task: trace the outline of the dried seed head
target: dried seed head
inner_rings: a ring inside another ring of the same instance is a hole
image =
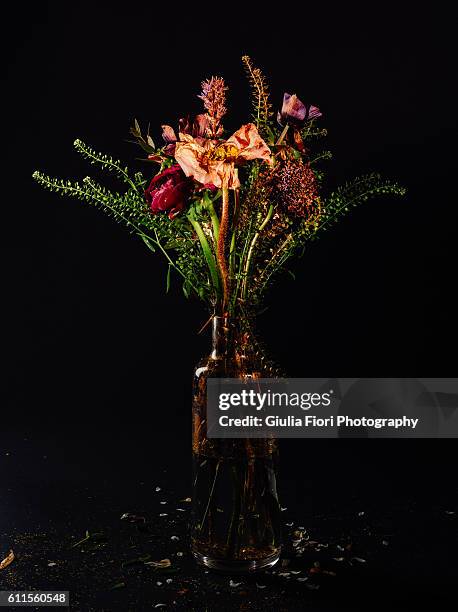
[[[295,216],[301,217],[308,220],[315,217],[320,208],[317,185],[315,175],[309,164],[305,164],[299,160],[287,160],[278,167],[274,172],[274,197],[278,201],[279,205]]]

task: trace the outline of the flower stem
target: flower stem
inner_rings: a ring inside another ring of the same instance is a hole
[[[270,260],[268,264],[264,269],[259,277],[258,284],[260,284],[263,279],[266,275],[266,271],[270,270],[272,268],[260,289],[261,294],[270,278],[280,266],[288,257],[284,254],[279,259],[280,263],[277,263],[277,259],[279,255],[282,251],[288,247],[293,238],[293,234],[289,234],[283,242],[272,255]]]
[[[200,523],[200,531],[202,531],[209,509],[212,499],[218,474],[219,469],[221,461],[221,458],[217,463],[215,467],[215,471],[213,481],[209,495],[209,496],[206,508],[204,514]]]
[[[287,133],[289,128],[289,124],[286,124],[281,133],[276,143],[276,145],[281,145]]]
[[[268,209],[268,213],[256,232],[251,242],[247,256],[245,265],[244,274],[244,278],[242,288],[242,297],[244,297],[246,293],[247,287],[248,274],[250,266],[251,260],[254,250],[255,246],[260,234],[263,230],[271,218],[273,213],[273,204],[271,204]]]
[[[172,266],[184,279],[195,292],[199,296],[199,292],[197,288],[181,270],[170,257],[165,249],[161,243],[156,229],[154,229],[155,238],[154,239],[147,235],[142,232],[140,235],[147,246],[151,249],[151,246],[149,245],[149,241],[153,242],[161,251],[167,260],[170,266]]]
[[[217,246],[217,258],[220,270],[223,288],[223,299],[222,310],[224,315],[227,306],[229,293],[229,276],[227,264],[225,256],[225,246],[229,225],[229,191],[227,184],[223,184],[222,191],[222,209]]]
[[[215,244],[218,240],[219,232],[219,220],[214,207],[213,202],[208,196],[204,201],[206,207],[210,216],[211,221],[213,229],[213,233]]]
[[[240,519],[241,503],[241,479],[238,473],[237,465],[233,465],[231,469],[232,475],[233,493],[231,518],[226,542],[229,557],[233,558],[236,554],[238,547],[238,537]]]
[[[230,278],[233,278],[233,273],[235,261],[235,253],[236,231],[238,222],[239,212],[240,207],[239,204],[239,197],[240,199],[239,189],[234,189],[234,206],[233,223],[231,240],[229,254],[229,260]]]
[[[195,217],[194,210],[191,208],[188,214],[188,218],[197,235],[209,269],[212,281],[216,294],[219,295],[220,286],[218,273],[215,261],[206,237],[201,226]]]

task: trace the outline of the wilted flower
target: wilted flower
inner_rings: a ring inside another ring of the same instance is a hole
[[[322,116],[322,114],[318,108],[312,105],[304,105],[295,94],[291,95],[286,92],[284,95],[282,109],[278,112],[277,117],[278,123],[283,126],[288,124],[299,127],[308,121]]]
[[[279,166],[274,172],[274,193],[279,205],[294,215],[308,219],[316,216],[320,211],[320,204],[317,185],[315,175],[309,164],[305,164],[300,160],[287,161]]]
[[[176,164],[158,174],[153,178],[145,192],[145,198],[150,207],[151,211],[155,214],[159,212],[168,211],[169,218],[172,219],[185,208],[187,199],[190,195],[192,188],[192,181],[186,177],[179,164]]]
[[[208,126],[209,120],[206,114],[195,115],[192,121],[189,116],[179,119],[179,132],[182,133],[189,134],[196,138],[200,138],[204,137]],[[178,139],[174,130],[170,125],[162,125],[162,134],[163,140],[167,143],[174,143],[178,141]]]
[[[177,141],[177,138],[174,130],[172,126],[166,125],[162,125],[161,127],[163,131],[162,132],[162,137],[164,141],[168,144],[173,143]]]
[[[271,162],[271,151],[259,134],[255,125],[251,123],[243,126],[225,141],[208,140],[195,138],[187,134],[180,133],[180,141],[175,144],[175,157],[186,175],[205,185],[210,183],[218,187],[222,187],[223,183],[228,187],[234,189],[239,187],[240,183],[234,167],[248,160],[261,159]]]
[[[197,139],[204,137],[208,129],[209,123],[209,117],[205,114],[200,114],[195,116],[192,121],[189,116],[179,119],[179,133],[189,134]],[[165,152],[170,155],[174,155],[175,149],[175,143],[179,140],[173,128],[168,125],[162,125],[162,138],[167,144]]]

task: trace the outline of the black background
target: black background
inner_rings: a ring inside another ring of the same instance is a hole
[[[362,172],[377,170],[409,188],[404,199],[384,198],[365,204],[319,240],[294,267],[296,282],[288,277],[279,282],[258,325],[272,353],[291,376],[456,376],[456,223],[454,139],[456,113],[452,40],[442,11],[400,13],[388,7],[319,12],[308,7],[219,4],[218,12],[209,5],[132,2],[122,9],[110,3],[52,3],[10,7],[3,17],[3,90],[2,241],[7,246],[3,261],[7,378],[1,415],[2,449],[18,456],[17,464],[3,462],[3,478],[35,483],[109,479],[114,483],[166,466],[185,483],[189,475],[190,385],[192,367],[208,349],[209,336],[196,334],[208,316],[199,303],[185,300],[177,281],[165,296],[165,265],[122,227],[86,205],[45,192],[30,177],[35,168],[54,176],[74,178],[96,173],[71,148],[76,137],[148,173],[135,147],[125,142],[133,116],[145,125],[150,121],[153,138],[160,139],[160,123],[176,124],[178,116],[199,111],[199,81],[215,73],[224,76],[230,89],[226,128],[234,130],[249,119],[249,94],[239,57],[247,52],[269,77],[275,106],[286,90],[320,107],[334,159],[327,163],[329,189]],[[293,440],[282,443],[284,486],[295,486],[302,501],[312,505],[321,492],[340,491],[342,505],[353,492],[371,501],[401,494],[432,501],[443,495],[453,500],[456,490],[453,461],[457,449],[454,440],[332,441]]]

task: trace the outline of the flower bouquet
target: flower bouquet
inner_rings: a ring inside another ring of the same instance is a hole
[[[209,440],[206,431],[206,384],[209,377],[245,378],[276,376],[278,370],[267,358],[253,331],[254,316],[263,308],[268,290],[292,257],[301,255],[307,243],[314,240],[357,205],[377,195],[403,195],[404,188],[373,173],[359,177],[328,194],[324,191],[322,162],[331,158],[331,153],[313,145],[327,133],[320,125],[322,114],[318,107],[301,101],[296,95],[284,93],[282,106],[274,113],[266,78],[247,56],[242,58],[250,86],[252,102],[251,121],[231,132],[222,125],[227,113],[225,80],[216,76],[202,82],[203,113],[193,117],[186,115],[175,126],[163,125],[160,145],[135,121],[129,133],[145,152],[153,170],[131,173],[124,164],[76,140],[73,146],[91,163],[116,175],[125,186],[121,191],[111,191],[89,176],[78,182],[51,178],[37,171],[33,178],[50,190],[80,199],[102,209],[140,238],[151,251],[161,253],[167,262],[166,289],[171,285],[173,273],[180,280],[185,296],[201,299],[208,308],[213,329],[212,353],[195,368],[193,400],[193,432],[194,476],[192,547],[197,560],[209,566],[224,569],[256,570],[274,564],[280,553],[280,524],[276,481],[276,440]]]

